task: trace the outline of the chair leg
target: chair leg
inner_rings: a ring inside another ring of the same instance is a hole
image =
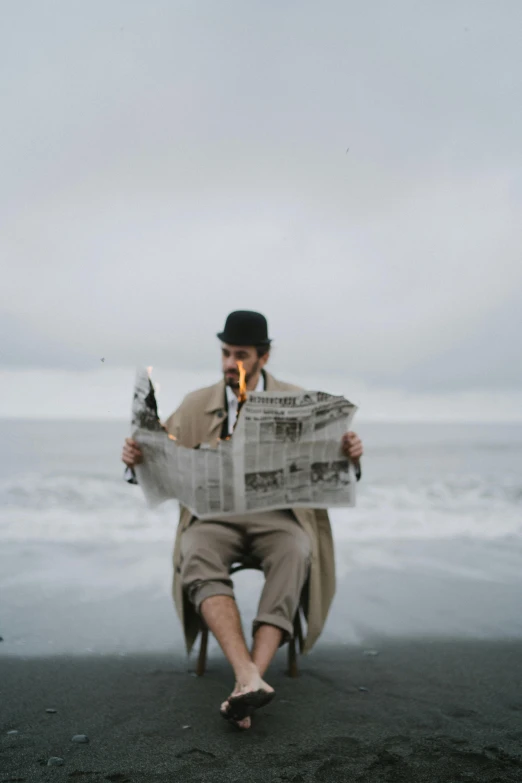
[[[201,632],[201,637],[200,646],[197,664],[196,671],[197,676],[202,676],[205,674],[206,666],[207,651],[208,641],[208,630],[205,626]]]
[[[296,656],[296,649],[295,638],[289,639],[288,648],[288,676],[296,679],[299,675]]]
[[[294,634],[297,638],[299,643],[299,651],[302,655],[304,644],[302,626],[299,609],[295,617],[294,626]]]

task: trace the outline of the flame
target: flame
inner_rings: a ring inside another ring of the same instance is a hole
[[[149,378],[150,378],[152,373],[153,367],[151,366],[146,367]]]
[[[244,403],[247,397],[246,376],[246,372],[243,365],[242,361],[238,361],[237,365],[239,372],[239,395],[238,399],[240,403]]]
[[[178,440],[177,439],[175,436],[170,433],[168,433],[168,438],[174,441]]]

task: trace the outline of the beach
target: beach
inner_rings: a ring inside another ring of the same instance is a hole
[[[299,679],[285,677],[283,652],[275,661],[268,677],[278,693],[276,699],[256,715],[250,732],[239,732],[218,716],[218,706],[230,685],[230,676],[219,654],[212,657],[207,675],[200,679],[188,673],[185,658],[174,654],[19,659],[4,657],[0,663],[2,688],[1,781],[85,780],[94,783],[105,781],[209,781],[231,783],[238,781],[485,781],[521,781],[522,773],[522,646],[520,642],[406,640],[378,643],[370,649],[357,646],[319,648],[316,653],[302,660]],[[63,766],[46,766],[50,757],[63,758]],[[77,745],[71,737],[85,734],[90,742]]]
[[[139,489],[124,484],[118,454],[126,424],[0,422],[0,435],[6,445],[0,468],[0,783],[19,781],[243,781],[522,781],[522,427],[360,425],[367,449],[356,509],[335,509],[331,515],[336,549],[337,591],[323,634],[310,655],[299,659],[300,677],[292,680],[285,675],[285,650],[280,650],[267,675],[277,698],[255,716],[251,731],[241,733],[219,716],[219,705],[232,689],[232,676],[214,639],[210,641],[208,673],[202,679],[194,676],[195,655],[186,660],[181,630],[170,599],[171,557],[177,509],[147,510]],[[247,637],[263,577],[258,572],[241,572],[234,581]],[[88,743],[72,742],[74,735],[87,735]],[[62,759],[59,765],[47,766],[51,758]]]

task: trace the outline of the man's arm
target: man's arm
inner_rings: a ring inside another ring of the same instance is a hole
[[[171,415],[164,423],[163,425],[168,434],[172,435],[178,440],[180,439],[181,421],[181,413],[184,400],[180,405]]]

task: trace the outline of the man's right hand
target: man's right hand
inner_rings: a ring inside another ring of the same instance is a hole
[[[137,443],[131,438],[126,438],[122,452],[122,460],[127,467],[132,468],[143,461],[143,455]]]

